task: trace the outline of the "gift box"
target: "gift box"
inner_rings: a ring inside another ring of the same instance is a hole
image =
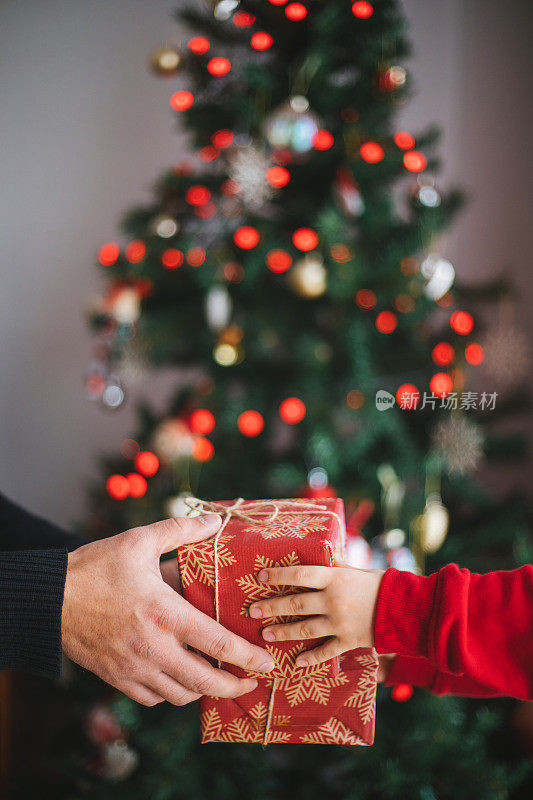
[[[287,586],[270,586],[259,581],[257,574],[264,567],[302,565],[332,565],[336,556],[344,557],[345,531],[343,502],[338,499],[230,501],[218,503],[190,502],[201,511],[216,511],[223,516],[223,526],[214,538],[178,548],[178,562],[183,595],[188,601],[238,635],[268,650],[276,665],[270,674],[247,672],[226,662],[218,665],[237,675],[257,678],[258,686],[254,691],[235,699],[203,697],[201,701],[202,742],[317,743],[367,745],[373,742],[374,732],[377,656],[373,649],[359,649],[316,666],[296,667],[295,660],[298,654],[320,644],[324,639],[272,643],[266,646],[260,632],[267,623],[297,620],[296,616],[279,619],[252,619],[247,609],[258,600],[302,590]]]

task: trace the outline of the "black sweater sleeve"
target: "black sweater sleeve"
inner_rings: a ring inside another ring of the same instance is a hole
[[[17,668],[50,677],[60,676],[61,670],[61,615],[67,564],[68,552],[85,543],[85,539],[70,534],[21,508],[0,495],[0,669]]]

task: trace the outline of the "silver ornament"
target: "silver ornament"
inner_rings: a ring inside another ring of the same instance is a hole
[[[230,179],[238,185],[237,195],[245,205],[251,208],[260,208],[273,194],[274,190],[266,177],[266,172],[271,165],[271,161],[264,152],[254,146],[250,145],[245,147],[235,147],[228,155]]]

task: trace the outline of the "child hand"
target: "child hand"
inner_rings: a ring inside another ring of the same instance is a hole
[[[309,666],[321,663],[354,648],[374,646],[374,613],[383,571],[355,569],[345,565],[333,567],[313,566],[297,566],[262,569],[258,574],[259,580],[267,584],[309,588],[311,591],[275,597],[252,604],[249,609],[251,618],[262,619],[284,616],[305,616],[303,620],[281,624],[267,625],[262,632],[263,638],[268,642],[298,639],[311,639],[326,636],[330,638],[320,646],[301,654],[296,660],[296,666]]]

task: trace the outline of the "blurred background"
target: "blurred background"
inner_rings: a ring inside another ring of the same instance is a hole
[[[168,106],[169,85],[147,72],[147,56],[154,47],[177,38],[171,0],[108,0],[104,3],[63,0],[19,0],[0,4],[0,114],[2,122],[0,244],[2,279],[0,286],[0,485],[3,492],[31,509],[67,526],[84,515],[86,479],[95,474],[95,457],[99,450],[116,450],[133,425],[133,403],[116,415],[86,401],[82,377],[90,355],[90,337],[82,310],[99,287],[94,254],[102,242],[114,239],[123,210],[146,200],[155,177],[185,154],[186,136],[176,132],[175,115]],[[532,251],[533,159],[529,138],[533,125],[530,43],[533,30],[531,5],[525,0],[503,6],[495,0],[446,1],[404,0],[414,54],[409,64],[416,91],[400,114],[399,124],[414,131],[433,121],[443,129],[441,186],[460,185],[471,199],[446,236],[445,252],[463,281],[475,282],[504,272],[512,277],[520,297],[515,323],[530,335],[533,330],[531,260]],[[523,464],[486,476],[492,486],[529,485],[529,471]],[[150,396],[165,398],[169,383],[163,373],[150,382]]]

